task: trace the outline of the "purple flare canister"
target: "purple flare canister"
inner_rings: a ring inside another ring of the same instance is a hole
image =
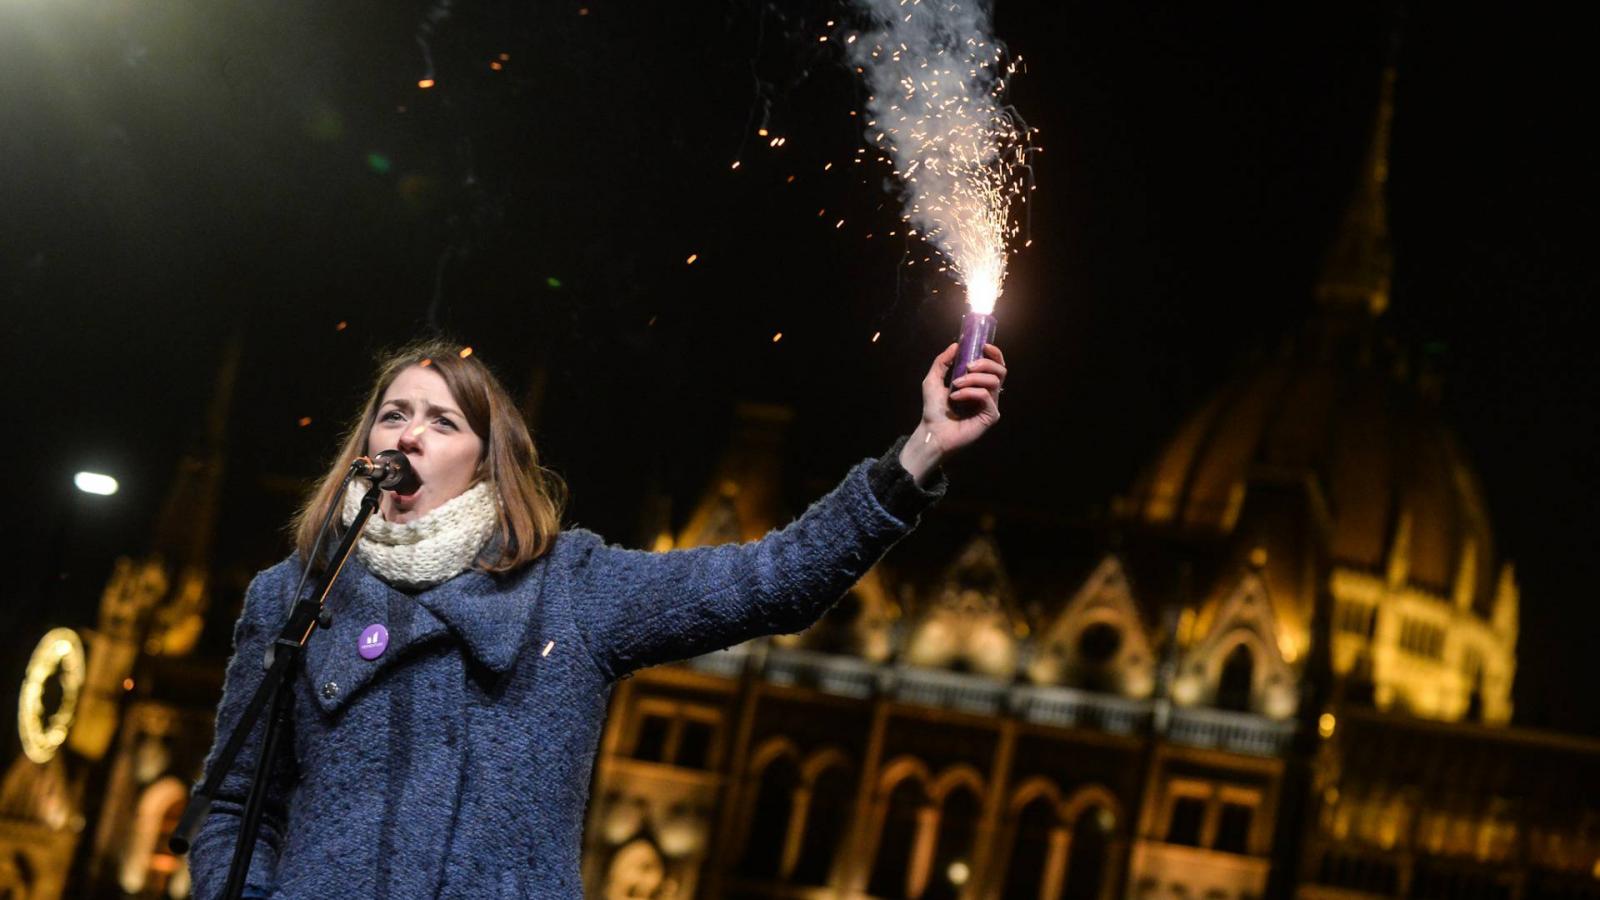
[[[956,379],[965,374],[972,363],[984,357],[983,348],[986,343],[992,343],[996,329],[996,318],[991,314],[969,312],[963,316],[961,325],[957,356],[948,374],[946,381],[947,388]]]

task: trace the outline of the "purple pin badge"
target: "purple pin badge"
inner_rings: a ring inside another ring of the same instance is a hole
[[[375,623],[370,625],[361,633],[358,644],[358,652],[363,659],[372,660],[380,656],[386,649],[389,641],[389,635],[385,625]]]

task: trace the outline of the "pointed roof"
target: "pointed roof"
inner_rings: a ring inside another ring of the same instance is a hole
[[[184,453],[155,524],[149,554],[161,557],[170,567],[208,567],[225,464],[227,428],[240,362],[242,343],[240,332],[236,329],[225,344],[205,418],[196,429],[188,450]]]
[[[1390,162],[1391,127],[1393,118],[1396,72],[1393,45],[1382,76],[1379,102],[1359,185],[1346,212],[1338,234],[1329,250],[1316,291],[1318,302],[1329,311],[1364,311],[1372,316],[1381,315],[1388,307],[1393,264],[1390,246],[1386,186]]]
[[[226,343],[204,420],[199,423],[189,449],[183,455],[154,527],[148,554],[141,560],[120,559],[101,597],[100,629],[137,642],[149,656],[181,657],[193,651],[205,627],[211,570],[211,553],[218,516],[225,463],[227,426],[240,364],[243,337],[237,328]],[[110,739],[111,731],[103,731],[95,739],[97,743]],[[79,733],[89,734],[80,724]]]
[[[780,495],[782,450],[794,413],[785,407],[744,403],[735,408],[736,424],[726,450],[714,470],[710,488],[704,494],[674,543],[678,548],[755,540],[784,522],[782,499]]]

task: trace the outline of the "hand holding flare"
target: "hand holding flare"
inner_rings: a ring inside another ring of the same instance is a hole
[[[921,420],[900,453],[900,462],[920,484],[925,483],[929,473],[947,457],[974,442],[1000,420],[999,397],[1007,372],[1003,354],[995,344],[984,343],[982,357],[971,362],[965,372],[946,386],[946,375],[956,362],[959,346],[953,342],[934,361],[922,383],[923,408]]]

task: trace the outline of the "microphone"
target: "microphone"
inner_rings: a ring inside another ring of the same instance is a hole
[[[351,463],[357,475],[373,480],[380,489],[406,494],[413,493],[420,488],[421,482],[404,453],[396,449],[384,450],[372,457],[361,456]]]

